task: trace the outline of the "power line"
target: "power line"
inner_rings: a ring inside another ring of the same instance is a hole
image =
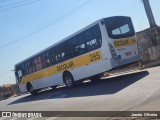
[[[9,1],[11,0],[1,0],[0,3],[4,3]]]
[[[18,39],[8,43],[4,45],[0,46],[0,49],[2,49],[16,43],[20,41],[30,37],[33,36],[33,35],[38,33],[44,30],[58,22],[62,20],[66,17],[76,12],[80,9],[82,8],[91,2],[91,0],[88,0],[79,6],[75,8],[66,14],[60,17],[48,24],[30,33]]]
[[[1,5],[0,8],[5,7],[12,6],[18,4],[25,3],[29,1],[23,0],[21,1],[16,2],[9,4],[5,5]]]
[[[16,8],[30,4],[35,3],[40,1],[42,0],[35,0],[30,2],[29,2],[18,5],[16,5],[12,7],[7,8],[0,10],[0,12],[2,12],[12,9]]]

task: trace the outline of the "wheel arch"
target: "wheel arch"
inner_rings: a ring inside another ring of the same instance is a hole
[[[28,92],[29,90],[29,86],[31,85],[33,87],[31,83],[29,82],[27,82],[26,84],[26,88]]]

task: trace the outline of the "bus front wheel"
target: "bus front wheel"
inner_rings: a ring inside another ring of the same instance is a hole
[[[75,86],[75,82],[73,76],[69,73],[65,73],[63,78],[64,80],[65,85],[69,88],[74,87]]]
[[[27,85],[28,93],[29,91],[31,95],[36,95],[38,91],[33,89],[33,86],[30,84]]]

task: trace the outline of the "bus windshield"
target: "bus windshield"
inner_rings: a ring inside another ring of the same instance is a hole
[[[135,35],[135,32],[130,18],[128,17],[117,16],[115,17],[105,18],[104,20],[105,24],[108,34],[109,37],[115,39],[130,37]]]

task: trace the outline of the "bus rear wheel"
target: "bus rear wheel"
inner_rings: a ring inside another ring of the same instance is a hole
[[[92,82],[94,82],[99,81],[102,76],[102,74],[98,74],[98,75],[93,76],[89,78]]]
[[[33,86],[30,84],[27,85],[28,91],[28,93],[29,91],[31,95],[36,95],[38,91],[37,90],[33,90]]]
[[[55,90],[57,86],[51,86],[52,89]]]
[[[65,85],[69,88],[74,87],[75,86],[75,82],[73,76],[69,73],[65,73],[63,78],[64,80]]]

